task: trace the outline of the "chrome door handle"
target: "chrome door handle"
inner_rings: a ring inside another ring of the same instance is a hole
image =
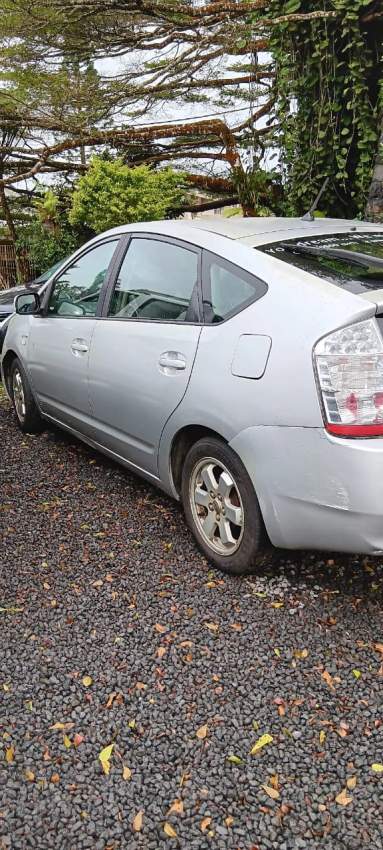
[[[162,353],[159,359],[159,364],[163,369],[167,369],[180,371],[181,370],[185,370],[186,366],[186,359],[183,353],[172,351]]]
[[[84,354],[88,352],[88,346],[85,340],[79,339],[74,339],[71,344],[71,350],[74,355],[75,356],[79,356],[80,354]]]

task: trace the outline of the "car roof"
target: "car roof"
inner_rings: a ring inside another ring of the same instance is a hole
[[[317,235],[345,232],[364,232],[374,230],[383,230],[383,227],[376,224],[356,220],[321,218],[315,218],[311,220],[289,217],[260,217],[244,218],[237,216],[227,219],[220,216],[196,219],[188,222],[191,227],[208,231],[255,246],[277,241],[288,238],[311,237]]]
[[[160,233],[175,238],[186,238],[194,232],[196,241],[198,232],[209,233],[234,240],[250,247],[256,247],[285,239],[302,238],[308,238],[318,235],[353,232],[383,231],[382,225],[357,220],[318,218],[311,220],[289,217],[253,217],[245,218],[238,216],[227,218],[217,215],[212,217],[202,217],[190,220],[186,219],[141,222],[115,228],[107,233],[111,235],[132,232]]]

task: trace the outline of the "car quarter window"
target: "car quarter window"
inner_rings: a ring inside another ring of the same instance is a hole
[[[96,312],[99,296],[119,239],[115,239],[100,244],[83,254],[60,275],[55,282],[49,298],[48,309],[48,315],[55,315],[63,317],[75,317],[94,316]]]
[[[121,319],[139,319],[163,321],[198,321],[198,310],[194,305],[196,289],[198,283],[199,255],[197,251],[158,239],[133,237],[121,266],[109,304],[108,316]]]
[[[266,283],[237,266],[204,250],[203,255],[203,293],[204,321],[209,324],[221,322],[233,315],[264,295],[268,288]]]

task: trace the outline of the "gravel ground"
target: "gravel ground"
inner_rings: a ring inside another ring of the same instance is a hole
[[[7,404],[0,408],[3,557],[0,585],[0,850],[81,850],[161,850],[169,847],[223,850],[382,849],[383,728],[382,713],[383,654],[381,608],[383,592],[383,564],[378,560],[313,553],[270,552],[261,562],[256,575],[245,579],[228,578],[209,568],[184,525],[179,507],[154,489],[64,434],[49,429],[40,437],[25,437],[17,430]],[[105,769],[98,755],[107,746]]]

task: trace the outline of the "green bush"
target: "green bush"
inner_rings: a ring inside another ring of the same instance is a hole
[[[169,168],[156,171],[145,165],[130,168],[120,158],[112,161],[96,156],[92,158],[88,172],[78,180],[73,195],[69,219],[72,225],[84,225],[90,228],[96,233],[121,225],[141,221],[159,220],[168,217],[173,209],[181,204],[185,193],[184,175]]]

